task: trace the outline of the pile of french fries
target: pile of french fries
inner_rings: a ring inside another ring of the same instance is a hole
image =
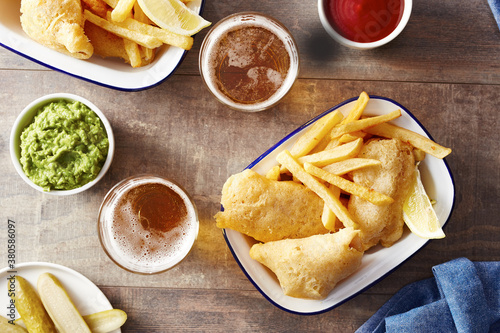
[[[330,113],[321,118],[310,127],[296,142],[289,151],[285,150],[279,153],[276,159],[280,164],[270,169],[266,175],[268,179],[279,180],[286,174],[292,175],[294,180],[303,184],[317,194],[325,202],[322,219],[323,223],[328,230],[335,231],[343,227],[351,227],[356,229],[358,225],[351,217],[344,202],[340,198],[342,191],[349,195],[355,195],[376,205],[387,205],[393,202],[392,198],[368,188],[355,183],[345,176],[351,171],[380,164],[379,160],[356,158],[362,148],[365,141],[372,137],[394,138],[410,144],[414,147],[415,161],[422,161],[427,153],[441,159],[451,153],[451,149],[444,147],[417,133],[388,123],[388,122],[401,116],[401,111],[397,110],[383,115],[371,117],[363,117],[364,110],[370,98],[366,92],[362,92],[351,110],[345,118],[339,110]]]
[[[181,35],[156,26],[152,23],[135,0],[82,0],[84,4],[84,16],[86,20],[115,35],[123,38],[125,49],[132,67],[139,67],[149,63],[154,59],[155,49],[164,44],[175,46],[186,50],[190,50],[193,44],[193,37]]]

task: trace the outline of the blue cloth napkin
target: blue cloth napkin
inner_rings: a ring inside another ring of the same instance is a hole
[[[500,30],[500,0],[488,0],[488,3],[499,28]]]
[[[485,333],[500,332],[500,262],[472,262],[465,258],[459,258],[432,268],[434,277],[405,286],[385,304],[364,324],[355,333],[391,333],[396,332],[400,333],[409,332],[413,333],[444,332],[472,332]]]

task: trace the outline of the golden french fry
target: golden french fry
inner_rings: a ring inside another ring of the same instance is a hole
[[[352,227],[356,229],[358,228],[358,224],[353,220],[347,209],[333,193],[323,184],[310,174],[306,172],[296,159],[292,156],[288,150],[283,150],[277,157],[277,161],[287,168],[290,172],[306,186],[324,200],[325,202],[343,224],[346,227]]]
[[[352,171],[371,166],[380,165],[381,163],[379,160],[362,158],[351,158],[345,160],[333,163],[326,166],[322,168],[324,170],[330,173],[340,176]]]
[[[87,20],[92,23],[120,37],[128,39],[135,42],[140,45],[150,48],[157,48],[163,44],[161,40],[155,37],[150,36],[139,32],[127,29],[117,25],[117,24],[104,19],[94,14],[87,10],[84,10],[84,15]]]
[[[340,225],[340,222],[336,216],[326,203],[324,205],[322,216],[322,222],[326,229],[335,232],[343,226]],[[340,198],[340,194],[341,192],[339,188],[335,186],[328,186],[328,187],[334,196],[339,199]]]
[[[122,22],[114,22],[114,24],[122,28],[149,36],[157,39],[164,43],[181,48],[185,50],[191,49],[193,42],[193,38],[189,36],[185,36],[174,33],[167,30],[163,29],[144,23],[138,21],[132,18],[127,18]]]
[[[452,150],[449,148],[444,147],[425,137],[419,134],[404,128],[395,125],[384,123],[364,130],[365,132],[383,137],[390,138],[395,138],[408,143],[414,147],[419,149],[431,155],[441,159],[445,157],[450,154]]]
[[[365,92],[363,91],[358,98],[353,108],[342,122],[341,124],[345,124],[359,119],[363,113],[369,100],[369,95]]]
[[[362,132],[355,132],[360,134],[356,137],[352,137],[357,134],[352,133],[351,137],[347,134],[343,135],[340,139],[331,139],[331,135],[325,136],[311,152],[315,153],[324,150],[331,149],[337,146],[341,143],[349,142],[354,140],[358,137],[363,137],[361,133],[366,134]],[[359,97],[354,106],[349,113],[340,123],[343,124],[356,120],[360,118],[369,100],[369,96],[366,92],[362,92]]]
[[[298,139],[290,150],[290,153],[295,157],[300,157],[305,155],[311,151],[321,140],[324,137],[331,131],[333,127],[337,124],[343,119],[343,115],[340,111],[336,111],[328,114],[321,118],[313,124],[309,130],[308,130]]]
[[[338,139],[331,139],[327,146],[323,149],[325,150],[329,150],[337,147],[341,145]]]
[[[319,167],[328,165],[332,163],[356,156],[362,148],[363,144],[363,140],[360,138],[356,140],[329,150],[327,150],[313,154],[304,156],[298,158],[298,162],[302,164],[308,162],[315,165]]]
[[[358,132],[354,132],[342,135],[339,139],[338,138],[339,143],[345,143],[353,141],[359,138],[364,138],[369,134],[361,131],[356,131]]]
[[[138,44],[125,38],[123,39],[125,50],[130,60],[130,63],[132,67],[137,68],[135,67],[140,67],[142,64],[142,59],[140,49]]]
[[[118,0],[118,2],[112,11],[111,14],[112,21],[117,22],[123,22],[126,18],[130,16],[133,7],[136,0]]]
[[[326,149],[332,140],[329,132],[328,134],[323,137],[320,141],[309,153],[310,154],[316,153],[322,151]]]
[[[134,19],[135,19],[140,22],[151,25],[151,23],[150,19],[146,16],[144,12],[140,6],[137,1],[136,1],[134,5]],[[154,50],[146,47],[140,46],[141,50],[141,57],[144,58],[145,62],[150,62],[154,57]]]
[[[328,172],[309,163],[304,163],[304,170],[314,176],[318,177],[331,184],[340,188],[340,189],[357,196],[372,203],[376,205],[387,205],[393,203],[394,201],[392,198],[368,188],[360,185]]]
[[[277,165],[273,167],[266,173],[266,178],[272,180],[279,180],[280,178],[280,166]]]
[[[334,128],[331,135],[332,139],[340,137],[345,134],[360,131],[373,126],[392,120],[401,116],[401,112],[399,109],[392,112],[383,115],[372,117],[365,118],[360,120],[356,120],[339,126]]]

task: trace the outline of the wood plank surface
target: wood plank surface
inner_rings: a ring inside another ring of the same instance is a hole
[[[372,80],[418,82],[461,83],[500,84],[499,70],[500,32],[486,1],[478,0],[459,2],[451,0],[439,1],[414,1],[411,17],[404,31],[394,40],[385,46],[368,51],[349,49],[338,44],[330,38],[323,28],[319,19],[316,1],[308,2],[292,0],[278,6],[273,2],[235,1],[230,7],[224,2],[207,2],[204,12],[206,18],[214,22],[234,12],[249,11],[258,11],[268,14],[282,22],[291,32],[297,42],[301,59],[301,68],[300,77],[351,80]],[[185,60],[186,64],[178,72],[197,74],[197,49],[207,31],[202,31],[195,39],[195,52],[190,53]]]
[[[228,109],[215,100],[205,87],[198,73],[198,51],[206,31],[196,36],[194,48],[190,51],[176,74],[155,88],[137,92],[122,92],[85,82],[38,65],[4,49],[0,49],[0,192],[1,228],[0,247],[7,243],[6,220],[15,220],[19,227],[16,231],[17,262],[43,261],[54,262],[79,271],[99,286],[115,307],[125,310],[130,316],[122,332],[173,332],[177,331],[236,332],[353,332],[404,285],[432,276],[431,267],[461,256],[477,261],[500,260],[500,142],[498,132],[500,81],[500,33],[485,1],[416,1],[411,19],[402,35],[384,48],[363,52],[342,47],[329,38],[319,22],[315,2],[290,1],[279,4],[262,1],[207,1],[204,17],[214,22],[234,12],[253,10],[266,13],[282,21],[297,39],[301,56],[300,78],[282,102],[271,110],[257,113],[244,113]],[[280,310],[267,301],[246,278],[233,258],[213,218],[219,209],[221,188],[230,175],[240,171],[284,136],[313,117],[364,90],[369,93],[394,99],[409,109],[427,129],[436,141],[454,150],[447,160],[455,180],[456,198],[454,210],[445,230],[447,238],[433,241],[379,283],[335,309],[316,316],[299,316]],[[9,138],[11,127],[20,111],[35,98],[54,92],[74,93],[89,99],[103,111],[112,125],[117,145],[113,164],[103,180],[81,195],[56,197],[38,193],[23,182],[9,159]],[[101,202],[108,190],[120,180],[138,173],[152,173],[168,177],[181,184],[194,198],[200,216],[200,233],[193,250],[182,264],[163,274],[148,276],[135,275],[118,268],[101,249],[97,235],[96,219]],[[7,254],[1,251],[0,267],[6,266]]]
[[[414,1],[410,20],[401,35],[385,46],[368,51],[354,50],[341,46],[331,39],[323,28],[319,19],[316,1],[307,2],[295,0],[287,1],[277,6],[275,2],[234,0],[229,3],[222,1],[206,1],[203,14],[206,19],[214,23],[235,12],[254,11],[265,13],[282,22],[290,31],[297,42],[301,59],[301,68],[300,77],[351,80],[373,80],[419,82],[500,84],[499,64],[500,44],[500,33],[486,0],[456,1],[452,0],[436,1]],[[183,74],[198,75],[198,60],[199,48],[208,29],[196,34],[193,48],[176,73]],[[6,56],[0,51],[0,68],[14,69],[19,68],[43,69],[43,67],[16,57]]]

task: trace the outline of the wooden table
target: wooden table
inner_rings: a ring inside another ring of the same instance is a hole
[[[17,262],[42,261],[58,263],[79,271],[99,286],[115,307],[125,310],[129,317],[122,332],[213,331],[308,331],[353,332],[405,284],[433,276],[430,267],[458,257],[479,261],[500,260],[500,144],[498,128],[500,93],[500,32],[485,0],[457,1],[415,0],[411,18],[404,32],[388,45],[371,51],[352,50],[339,45],[328,37],[320,24],[315,1],[207,1],[203,17],[214,22],[234,12],[253,10],[269,14],[285,24],[297,40],[301,57],[300,77],[287,97],[272,110],[251,114],[232,111],[216,101],[206,89],[199,75],[197,58],[206,30],[196,36],[194,45],[175,75],[157,87],[139,92],[123,92],[97,86],[42,67],[4,49],[0,49],[0,171],[0,206],[2,223],[0,264],[6,267],[7,219],[17,222]],[[396,100],[413,112],[439,143],[454,148],[447,160],[454,176],[456,188],[456,205],[445,231],[447,238],[432,242],[382,281],[334,310],[315,316],[294,315],[275,308],[248,281],[233,258],[212,216],[218,211],[222,185],[230,174],[238,172],[285,135],[314,116],[348,98],[356,97],[362,90]],[[65,197],[55,197],[35,192],[17,174],[9,158],[9,133],[16,116],[31,101],[43,95],[57,92],[80,94],[100,107],[112,124],[117,142],[116,153],[111,169],[100,183],[82,194]],[[110,261],[100,246],[96,231],[97,210],[106,192],[121,179],[139,173],[153,173],[169,177],[182,184],[194,198],[199,211],[201,228],[195,247],[185,262],[171,271],[155,276],[139,276],[120,269]]]

